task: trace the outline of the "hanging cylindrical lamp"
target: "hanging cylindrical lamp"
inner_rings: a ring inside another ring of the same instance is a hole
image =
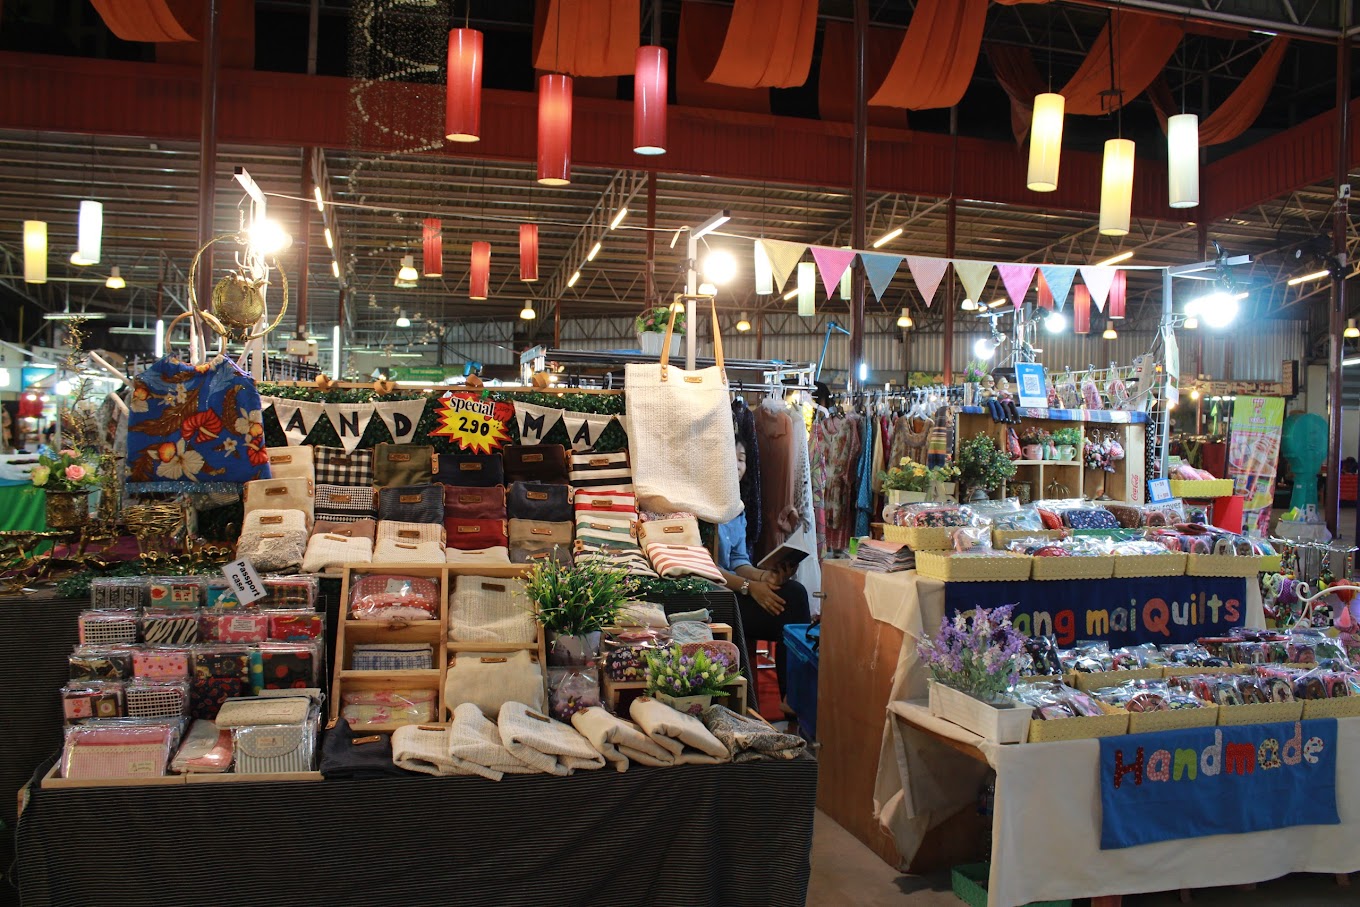
[[[1167,118],[1168,176],[1169,206],[1173,208],[1196,207],[1199,203],[1199,140],[1198,117],[1194,114],[1179,114]]]
[[[468,28],[456,28],[449,31],[447,59],[446,104],[446,138],[451,141],[468,143],[480,141],[480,120],[482,76],[483,34],[479,31]]]
[[[537,180],[541,185],[558,186],[570,184],[573,89],[571,77],[560,73],[548,73],[539,78],[538,103]]]
[[[25,220],[23,226],[24,258],[24,282],[29,283],[47,283],[47,222],[33,220]]]
[[[1127,271],[1119,270],[1115,272],[1107,298],[1106,314],[1109,319],[1116,320],[1125,318],[1127,295]]]
[[[1033,107],[1027,185],[1030,190],[1038,192],[1050,192],[1057,190],[1064,120],[1065,98],[1060,94],[1048,92],[1035,95]]]
[[[1102,235],[1120,236],[1128,234],[1130,225],[1135,143],[1130,139],[1115,138],[1105,141],[1103,164],[1099,221],[1099,231]]]
[[[754,269],[755,289],[756,295],[770,295],[774,293],[772,264],[762,242],[758,240],[754,242]]]
[[[668,75],[668,51],[662,46],[639,46],[635,59],[634,106],[634,152],[643,155],[663,155],[666,149]]]
[[[1086,286],[1078,284],[1072,288],[1073,308],[1073,334],[1087,334],[1090,330],[1090,314],[1092,301],[1090,291]]]
[[[469,279],[469,298],[473,300],[484,300],[488,298],[489,286],[491,247],[488,242],[478,241],[472,243],[471,252],[471,263]]]
[[[539,277],[538,272],[538,257],[539,243],[538,226],[534,224],[521,224],[519,230],[520,279],[526,282],[537,281]]]
[[[815,315],[816,264],[812,262],[799,262],[797,268],[797,307],[799,316],[810,317]]]
[[[82,200],[79,206],[77,248],[76,253],[84,264],[99,264],[101,255],[103,208],[102,203],[91,200]]]
[[[423,275],[427,277],[441,277],[443,272],[442,239],[442,225],[440,219],[428,218],[423,220]]]

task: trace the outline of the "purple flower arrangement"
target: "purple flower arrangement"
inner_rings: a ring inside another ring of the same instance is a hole
[[[960,613],[952,619],[943,618],[938,632],[918,643],[918,654],[936,681],[987,702],[1002,700],[1004,692],[1016,683],[1026,640],[1011,624],[1013,604],[989,610],[979,607],[968,615]]]
[[[735,668],[724,653],[710,653],[700,649],[686,655],[680,646],[674,645],[668,648],[645,651],[648,690],[650,694],[664,693],[676,698],[695,695],[726,695],[725,686],[737,677]]]

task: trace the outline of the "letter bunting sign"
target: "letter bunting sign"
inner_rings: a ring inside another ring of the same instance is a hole
[[[1296,826],[1341,824],[1337,804],[1337,719],[1316,719],[1297,722],[1197,728],[1102,738],[1100,742],[1101,849],[1115,849],[1169,840],[1270,830]]]

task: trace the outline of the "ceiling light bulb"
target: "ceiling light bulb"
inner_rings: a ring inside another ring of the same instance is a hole
[[[1193,330],[1198,329],[1199,326],[1197,317],[1192,315],[1187,317],[1183,323],[1183,328],[1187,330]]]
[[[417,271],[414,267],[414,259],[413,255],[405,255],[401,261],[401,267],[398,274],[398,280],[410,282],[414,282],[418,280],[419,275]]]
[[[63,379],[56,382],[54,386],[54,392],[59,396],[67,396],[71,394],[73,389],[72,382],[67,379]]]
[[[610,223],[610,229],[612,230],[617,229],[628,214],[628,209],[625,207],[621,207]]]
[[[782,300],[786,301],[790,301],[794,299],[798,294],[798,290],[795,288],[783,294]]]
[[[324,213],[324,200],[322,191],[320,185],[314,185],[314,197],[316,205],[318,211]]]
[[[671,304],[670,309],[671,311],[680,312],[685,312],[685,305],[681,300],[676,300]]]
[[[1303,283],[1321,279],[1329,276],[1329,271],[1326,269],[1321,269],[1313,272],[1292,278],[1287,281],[1287,285],[1292,286],[1296,286]]]
[[[873,248],[879,248],[893,241],[902,235],[903,231],[903,227],[898,227],[889,231],[875,240],[872,244]]]
[[[1003,298],[995,300],[988,304],[988,308],[996,308],[1002,306],[1006,304],[1008,300]]]
[[[1044,318],[1044,325],[1045,329],[1048,333],[1055,334],[1060,333],[1066,329],[1068,321],[1066,316],[1060,312],[1052,312]]]
[[[714,284],[705,282],[698,287],[698,294],[706,296],[716,296],[717,292],[717,288]]]
[[[979,308],[978,304],[971,299],[965,298],[960,306],[963,311],[974,311]]]
[[[992,358],[996,351],[997,344],[989,338],[981,338],[975,342],[973,349],[975,355],[980,359],[986,360]]]
[[[903,308],[896,322],[897,326],[900,328],[909,328],[913,327],[913,321],[907,308]]]
[[[332,262],[332,272],[334,278],[338,279],[340,275],[340,271],[338,261],[334,260]]]
[[[719,285],[727,284],[734,278],[737,272],[737,264],[733,255],[725,250],[720,249],[709,252],[703,264],[703,275],[708,282]]]
[[[1232,323],[1240,311],[1239,295],[1222,291],[1216,291],[1195,301],[1195,315],[1203,319],[1206,325],[1213,329],[1221,329]]]
[[[70,264],[80,267],[89,266],[97,263],[82,257],[80,251],[78,250],[70,254],[69,260]]]
[[[526,300],[523,309],[520,311],[519,316],[522,320],[532,320],[536,318],[536,313],[530,301]]]
[[[1115,340],[1118,336],[1117,331],[1112,327],[1107,327],[1102,334],[1102,338],[1106,340]]]
[[[82,200],[79,206],[77,231],[77,250],[81,259],[90,264],[99,264],[101,256],[103,209],[102,203],[92,200]]]
[[[1357,327],[1356,319],[1348,319],[1347,326],[1344,331],[1343,337],[1350,339],[1360,338],[1360,327]]]
[[[407,328],[411,327],[412,322],[407,316],[404,310],[401,310],[399,315],[395,322],[395,325],[400,328]]]
[[[586,258],[586,262],[593,262],[603,247],[601,242],[596,242],[590,250]]]
[[[324,227],[324,236],[327,247],[333,250],[334,246],[333,235],[331,229],[328,227]]]
[[[1134,250],[1130,250],[1122,252],[1096,263],[1095,267],[1112,266],[1123,262],[1132,258],[1134,254]]]
[[[117,290],[125,288],[126,284],[125,280],[121,276],[119,266],[113,266],[107,279],[105,285],[107,289]]]
[[[574,287],[579,280],[582,273],[579,270],[574,272],[568,280],[566,286],[569,288]]]
[[[265,218],[258,221],[249,228],[247,234],[250,245],[254,251],[264,255],[274,255],[288,248],[292,244],[292,239],[275,220]]]
[[[736,330],[739,332],[746,332],[751,329],[751,325],[748,319],[747,313],[743,311],[740,314],[739,319],[736,324]]]
[[[1190,395],[1191,400],[1199,400],[1201,395],[1199,390],[1197,388],[1191,390]]]

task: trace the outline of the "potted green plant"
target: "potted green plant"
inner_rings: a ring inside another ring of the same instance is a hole
[[[1083,436],[1081,430],[1075,427],[1064,427],[1055,430],[1052,434],[1053,442],[1057,450],[1057,458],[1062,461],[1073,462],[1077,459],[1077,451],[1083,442]]]
[[[635,318],[635,327],[641,352],[646,355],[660,355],[671,313],[670,307],[666,306],[648,307]],[[671,343],[670,356],[679,356],[680,344],[686,328],[686,313],[683,308],[676,313],[674,330]]]
[[[727,695],[726,686],[737,677],[736,666],[729,664],[720,654],[711,654],[700,648],[687,655],[679,644],[667,648],[644,651],[648,694],[680,711],[696,715],[712,703],[713,697]]]
[[[958,467],[951,462],[930,471],[930,485],[928,493],[929,500],[944,503],[958,503],[957,484],[960,474]]]
[[[927,467],[907,457],[902,457],[898,466],[879,473],[878,477],[886,494],[889,506],[925,502],[931,481],[931,475]]]
[[[68,447],[55,454],[47,453],[39,455],[38,462],[29,475],[33,486],[44,490],[46,522],[48,529],[76,529],[89,518],[89,495],[101,484],[98,472],[85,453]]]
[[[986,497],[987,493],[999,489],[1004,482],[1015,474],[1016,466],[1005,451],[1001,450],[990,436],[980,435],[964,442],[960,447],[957,462],[962,481],[971,488],[974,496]]]
[[[599,656],[601,631],[615,622],[619,611],[630,595],[631,588],[626,574],[594,564],[567,566],[549,560],[536,565],[525,578],[526,594],[538,606],[537,619],[547,634],[549,666],[590,665]]]
[[[968,616],[961,614],[943,618],[936,633],[921,641],[917,648],[922,662],[930,673],[929,706],[932,714],[944,718],[986,738],[1002,743],[1022,743],[1028,730],[1030,709],[1018,707],[1007,698],[1007,691],[1017,682],[1025,640],[1011,623],[1012,605],[990,610],[978,607]]]
[[[980,387],[988,372],[986,364],[980,360],[975,360],[968,363],[962,377],[963,405],[977,405],[979,401]]]
[[[1022,448],[1022,457],[1027,460],[1041,460],[1049,437],[1049,433],[1040,428],[1026,427],[1020,432],[1019,437]]]

